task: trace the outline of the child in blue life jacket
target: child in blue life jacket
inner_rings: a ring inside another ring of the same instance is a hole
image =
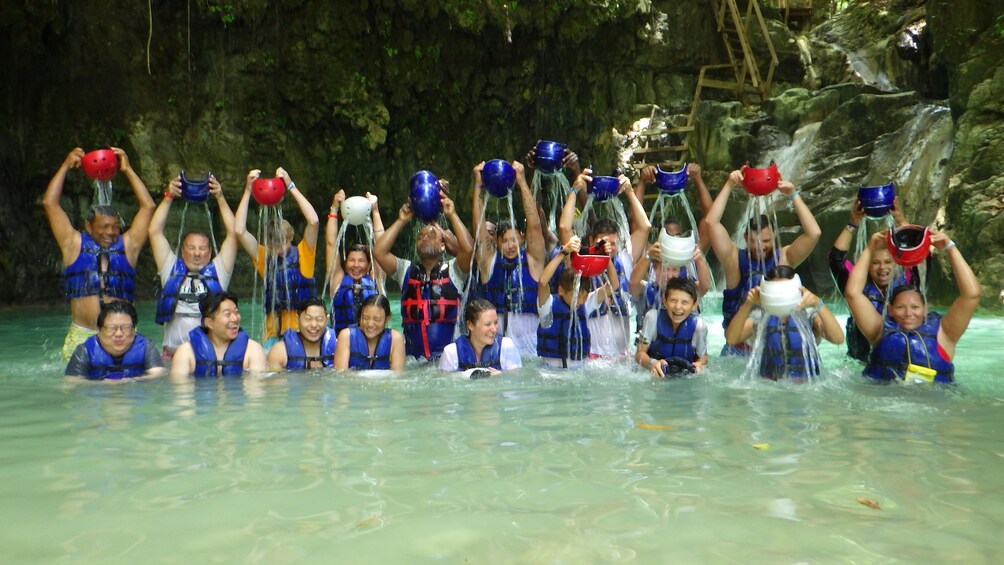
[[[698,289],[693,280],[679,277],[668,279],[663,296],[664,309],[653,309],[646,313],[635,358],[640,365],[647,367],[654,377],[662,378],[700,371],[707,363],[707,326],[702,318],[695,313],[698,303]]]

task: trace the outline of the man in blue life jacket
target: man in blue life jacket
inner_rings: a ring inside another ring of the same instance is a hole
[[[163,232],[174,198],[182,196],[180,175],[171,180],[166,189],[163,199],[154,212],[149,229],[150,243],[158,270],[162,289],[157,303],[156,322],[164,325],[163,354],[165,361],[169,362],[175,351],[188,338],[189,332],[200,324],[201,316],[198,305],[200,298],[210,292],[219,292],[228,288],[236,258],[238,244],[234,229],[234,215],[225,198],[220,184],[214,175],[209,177],[209,191],[218,204],[221,219],[226,231],[226,236],[219,249],[219,253],[214,258],[209,236],[205,233],[197,231],[188,232],[182,238],[179,258]]]
[[[701,234],[707,233],[712,247],[725,272],[726,288],[723,292],[723,327],[727,329],[731,320],[745,300],[750,290],[758,285],[769,269],[781,264],[796,267],[808,257],[821,236],[821,230],[811,212],[792,183],[783,179],[778,182],[777,188],[792,205],[803,231],[794,241],[778,250],[774,248],[774,233],[766,216],[750,218],[743,232],[746,248],[741,250],[733,241],[726,227],[721,223],[724,212],[734,186],[743,184],[743,176],[746,165],[732,172],[702,222]],[[746,347],[731,347],[727,344],[723,349],[723,354],[748,355],[749,351]]]
[[[395,240],[414,215],[408,202],[402,206],[397,219],[375,243],[373,251],[374,258],[387,275],[394,278],[401,286],[401,301],[402,323],[407,355],[419,359],[433,360],[439,358],[446,345],[453,342],[463,289],[466,285],[471,263],[473,239],[455,209],[454,202],[442,191],[442,212],[449,221],[456,237],[457,254],[455,259],[444,261],[444,252],[447,248],[447,235],[436,223],[427,224],[421,228],[416,239],[417,263],[398,257],[390,252]],[[440,180],[441,186],[447,181]]]
[[[119,300],[132,302],[135,285],[135,268],[140,252],[146,241],[149,222],[155,207],[155,203],[139,176],[131,167],[126,153],[121,148],[111,148],[119,160],[119,170],[127,177],[139,207],[128,230],[122,233],[122,220],[117,211],[109,206],[96,206],[89,209],[82,232],[75,229],[60,202],[67,173],[71,169],[80,167],[84,151],[78,147],[71,151],[49,183],[43,198],[43,206],[49,225],[62,255],[65,294],[71,310],[71,324],[62,349],[63,358],[67,361],[78,345],[97,332],[97,318],[103,303]]]
[[[172,378],[182,378],[192,375],[196,377],[239,376],[245,371],[263,372],[267,369],[266,356],[261,344],[250,338],[241,326],[241,316],[236,295],[228,291],[207,293],[199,302],[203,325],[192,330],[187,341],[180,346],[172,359],[170,374]]]
[[[267,360],[270,368],[282,368],[290,370],[310,369],[326,367],[332,367],[337,343],[337,335],[334,329],[327,325],[328,317],[324,302],[319,296],[309,298],[301,303],[299,308],[298,323],[299,330],[287,329],[282,340],[275,343],[268,352]]]
[[[127,302],[117,301],[103,304],[97,318],[98,333],[90,337],[75,349],[65,370],[66,377],[78,377],[90,380],[120,381],[126,379],[153,378],[167,374],[155,344],[136,331],[137,313],[133,305]]]

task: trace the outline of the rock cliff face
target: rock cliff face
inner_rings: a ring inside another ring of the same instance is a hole
[[[48,179],[71,147],[123,146],[155,196],[179,170],[216,172],[234,206],[248,169],[285,167],[320,211],[337,188],[380,193],[383,213],[389,221],[405,198],[403,187],[413,171],[427,168],[452,181],[462,209],[467,209],[471,166],[494,157],[520,158],[539,137],[570,143],[585,163],[614,168],[618,137],[653,104],[674,109],[689,105],[699,67],[725,58],[706,0],[665,0],[603,3],[567,0],[540,3],[370,0],[326,3],[297,0],[210,0],[183,3],[131,3],[108,10],[107,3],[81,0],[6,4],[0,11],[10,31],[2,38],[9,80],[0,87],[6,111],[0,118],[0,227],[0,301],[18,302],[58,297],[60,263],[38,203]],[[846,218],[848,186],[894,177],[911,186],[910,211],[919,221],[940,215],[990,291],[1001,284],[1002,104],[1002,1],[961,9],[953,1],[857,2],[810,33],[800,36],[773,22],[770,31],[783,62],[771,101],[749,109],[713,93],[702,106],[701,153],[712,185],[740,162],[772,156],[815,129],[799,173],[826,230]],[[94,191],[79,174],[66,183],[64,203],[72,218],[80,218]],[[153,259],[142,256],[140,296],[152,298]],[[924,20],[915,51],[897,46],[906,29]],[[115,196],[125,217],[132,215],[123,179]]]

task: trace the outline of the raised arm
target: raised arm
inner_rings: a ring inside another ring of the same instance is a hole
[[[844,291],[845,300],[859,330],[871,344],[875,344],[881,336],[883,328],[883,318],[863,292],[868,279],[868,272],[873,250],[884,246],[888,231],[882,231],[872,235],[867,246],[862,252],[849,276]]]
[[[707,214],[713,204],[713,200],[708,189],[703,180],[702,175],[702,167],[696,163],[687,163],[687,175],[689,179],[693,180],[698,193],[698,200],[700,204],[703,216]],[[707,224],[701,222],[698,226],[698,232],[701,250],[705,254],[710,246],[710,237],[707,231]]]
[[[647,246],[646,251],[635,264],[632,270],[629,280],[629,290],[633,299],[637,302],[643,299],[643,295],[646,288],[646,278],[651,270],[652,263],[651,256],[660,252],[657,242]],[[657,280],[653,281],[648,281],[649,284],[658,284]],[[656,267],[656,279],[658,279],[658,270],[659,266]]]
[[[241,245],[252,258],[253,261],[257,261],[258,255],[258,243],[254,235],[247,230],[247,220],[251,197],[252,185],[255,180],[259,178],[261,173],[260,169],[253,169],[248,173],[243,194],[235,214],[234,228],[236,236]]]
[[[655,166],[650,165],[640,169],[638,182],[634,186],[633,191],[637,199],[641,202],[644,198],[646,185],[655,181],[657,171]]]
[[[550,282],[558,267],[565,258],[573,252],[578,252],[581,245],[580,237],[572,235],[568,242],[563,245],[561,252],[557,253],[545,266],[538,281],[538,307],[542,307],[547,301],[551,294]]]
[[[68,216],[62,208],[60,201],[67,172],[71,169],[79,167],[84,151],[77,146],[68,154],[49,183],[44,194],[42,204],[51,230],[55,239],[61,250],[64,263],[68,263],[79,247],[79,233],[73,226]]]
[[[747,298],[742,304],[730,322],[726,330],[725,335],[726,341],[728,345],[736,346],[742,344],[753,335],[754,328],[753,321],[748,318],[754,305],[759,305],[760,301],[760,287],[755,287],[747,293]]]
[[[564,246],[574,234],[574,227],[575,215],[579,193],[583,193],[587,190],[588,183],[592,181],[592,170],[586,167],[578,176],[572,185],[573,192],[569,193],[566,197],[558,223],[558,235],[560,244]]]
[[[138,209],[132,220],[130,228],[122,235],[127,259],[131,265],[136,265],[140,252],[146,243],[148,235],[150,221],[156,205],[146,186],[132,167],[125,151],[117,147],[111,147],[112,151],[118,156],[120,163],[120,171],[126,175],[138,204]]]
[[[520,192],[526,223],[525,233],[528,265],[531,276],[539,278],[546,260],[546,247],[541,219],[529,185],[526,180],[524,164],[514,160],[512,164],[516,174],[516,184]]]
[[[293,197],[306,221],[306,226],[303,233],[303,240],[307,242],[308,247],[312,249],[316,248],[316,244],[319,231],[319,218],[315,210],[309,201],[302,193],[297,186],[291,179],[287,171],[280,166],[276,171],[276,176],[282,179],[286,185],[287,193]]]
[[[779,182],[778,189],[793,203],[795,211],[804,232],[791,243],[784,247],[781,254],[782,263],[795,267],[807,258],[820,239],[822,232],[813,215],[792,183],[783,180]]]
[[[172,254],[172,248],[164,233],[164,229],[174,198],[181,196],[181,186],[180,175],[169,182],[165,190],[164,198],[156,208],[149,225],[149,239],[157,269],[161,270]]]
[[[374,242],[373,253],[374,259],[388,276],[392,276],[396,273],[397,263],[397,258],[391,251],[392,246],[403,229],[413,218],[413,214],[410,205],[407,201],[400,209],[397,220],[388,227],[382,236]]]
[[[632,258],[633,262],[637,262],[642,255],[646,253],[648,237],[652,226],[644,209],[640,200],[631,188],[629,179],[622,174],[619,178],[621,182],[620,187],[620,192],[626,195],[629,208]]]
[[[457,248],[456,259],[461,272],[466,273],[470,272],[471,261],[473,254],[473,239],[464,223],[456,211],[454,203],[445,192],[441,190],[441,196],[443,209],[443,213],[450,222],[453,232],[457,239]]]
[[[340,285],[344,275],[341,263],[341,254],[338,245],[337,235],[339,230],[338,215],[341,205],[346,197],[344,190],[339,190],[333,197],[326,225],[325,239],[326,245],[325,250],[325,254],[327,273],[331,288],[335,288]]]
[[[745,166],[740,169],[732,171],[702,222],[705,226],[703,230],[708,236],[709,242],[724,270],[726,281],[726,288],[734,288],[740,283],[740,270],[738,260],[738,248],[732,240],[726,228],[721,222],[726,206],[730,197],[732,187],[742,183],[743,173]]]
[[[939,342],[950,356],[954,355],[955,346],[967,328],[979,304],[981,289],[977,278],[957,247],[945,234],[936,231],[932,236],[932,244],[941,252],[946,254],[955,274],[956,283],[960,293],[942,318],[939,333]],[[942,335],[947,339],[947,344],[940,339]]]
[[[223,192],[222,187],[218,180],[215,176],[211,175],[209,179],[209,187],[210,193],[216,200],[219,210],[220,216],[226,232],[226,236],[219,249],[219,256],[222,261],[224,269],[228,272],[232,272],[235,264],[238,247],[238,240],[235,231],[235,215],[229,205]]]
[[[488,231],[488,227],[482,216],[482,189],[484,188],[482,174],[485,162],[481,161],[472,168],[473,185],[472,192],[472,221],[471,225],[481,239],[474,242],[475,256],[482,280],[487,280],[495,250],[493,245],[486,245]]]
[[[696,270],[696,277],[699,296],[703,296],[711,289],[712,283],[712,276],[705,257],[699,246],[695,248],[695,252],[692,259]]]
[[[815,308],[817,315],[813,322],[813,328],[817,338],[821,338],[834,344],[839,345],[844,342],[844,336],[843,329],[833,314],[823,301],[816,295],[803,286],[801,287],[802,297],[798,305],[798,309]]]

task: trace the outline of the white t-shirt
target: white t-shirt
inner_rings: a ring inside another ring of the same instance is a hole
[[[164,331],[163,346],[173,350],[177,349],[181,344],[187,341],[189,332],[201,324],[201,315],[198,302],[193,303],[178,300],[173,318],[164,324]],[[179,293],[202,295],[209,291],[200,279],[185,278],[179,289]],[[218,279],[222,289],[227,290],[233,272],[226,271],[221,257],[217,256],[211,261],[215,267]],[[170,278],[177,260],[177,255],[172,251],[159,273],[161,284],[165,285]]]
[[[517,347],[511,339],[503,336],[501,344],[500,359],[500,364],[503,371],[517,369],[522,367],[521,359]],[[444,349],[439,361],[440,369],[450,372],[460,371],[457,349],[457,345],[455,342],[447,345]]]
[[[660,311],[657,309],[652,309],[647,312],[644,319],[640,336],[646,343],[652,343],[657,336],[658,330],[658,318]],[[707,353],[707,338],[708,328],[703,318],[698,316],[692,343],[699,358],[703,358]]]

